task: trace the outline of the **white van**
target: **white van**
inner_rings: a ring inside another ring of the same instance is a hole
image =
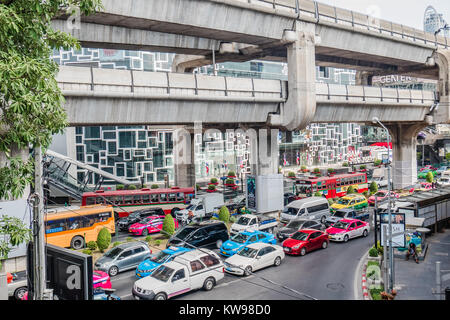
[[[172,261],[163,264],[158,267],[148,276],[136,281],[132,289],[132,294],[135,299],[152,300],[165,300],[186,292],[202,288],[207,291],[211,290],[217,283],[224,278],[224,267],[223,263],[217,254],[210,250],[203,249],[201,250],[192,250],[175,257]]]
[[[280,217],[280,222],[287,224],[288,223],[293,220],[301,218],[304,219],[319,220],[324,224],[326,219],[330,214],[329,204],[327,199],[322,197],[309,197],[303,199],[294,201],[288,204],[283,210]]]

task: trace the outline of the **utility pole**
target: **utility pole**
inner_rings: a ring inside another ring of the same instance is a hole
[[[44,300],[44,294],[46,290],[46,277],[45,242],[45,226],[43,217],[44,209],[44,201],[42,185],[43,180],[42,157],[42,150],[40,144],[34,148],[35,162],[35,179],[34,194],[32,194],[33,208],[33,271],[33,281],[34,291],[33,300]]]

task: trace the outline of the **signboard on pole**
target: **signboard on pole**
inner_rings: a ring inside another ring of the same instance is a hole
[[[395,248],[403,248],[406,246],[405,231],[405,213],[392,213],[392,234],[394,235],[392,238],[392,246]],[[387,236],[389,236],[389,214],[385,213],[380,215],[381,231],[386,225],[387,231]],[[382,232],[381,234],[382,238],[381,241],[382,245],[384,242],[384,237]],[[387,246],[389,246],[389,239],[386,239]]]

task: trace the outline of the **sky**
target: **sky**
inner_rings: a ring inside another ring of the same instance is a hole
[[[431,5],[435,8],[437,12],[442,14],[445,21],[450,24],[450,0],[317,0],[320,2],[330,5],[366,14],[389,21],[390,21],[407,26],[423,30],[423,23],[424,13],[427,6]]]

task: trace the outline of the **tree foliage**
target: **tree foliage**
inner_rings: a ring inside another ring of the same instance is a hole
[[[173,218],[171,214],[167,214],[164,219],[163,222],[162,230],[165,235],[170,236],[174,234],[175,230],[175,223]]]
[[[356,193],[356,192],[353,186],[349,186],[347,190],[346,194],[351,194]]]
[[[49,1],[35,0],[0,0],[0,152],[3,156],[2,165],[0,172],[0,199],[16,198],[21,196],[25,188],[32,180],[32,165],[31,157],[24,159],[15,156],[12,152],[15,148],[19,150],[26,149],[30,146],[42,146],[45,150],[49,145],[53,134],[60,133],[67,125],[66,115],[63,108],[64,98],[55,78],[58,71],[58,65],[50,59],[53,49],[65,48],[63,49],[79,48],[78,41],[70,35],[54,30],[51,25],[51,20],[60,15],[73,12],[75,6],[79,7],[81,14],[88,15],[102,8],[99,0],[53,0]]]
[[[230,218],[230,214],[228,208],[226,206],[222,206],[219,211],[218,217],[219,219],[220,220],[224,222],[229,222]]]
[[[378,186],[376,182],[374,181],[372,181],[369,187],[369,189],[371,194],[375,194],[378,190]]]
[[[432,172],[430,172],[432,171],[428,172],[426,176],[426,180],[428,183],[432,183],[434,179],[434,176]]]
[[[98,234],[96,243],[99,250],[103,253],[105,249],[107,249],[109,246],[111,242],[111,235],[107,228],[103,227]]]
[[[23,221],[15,217],[10,217],[3,214],[0,218],[0,270],[2,265],[2,260],[7,259],[9,253],[12,248],[22,243],[27,242],[31,240],[31,232],[29,228],[23,223]]]

